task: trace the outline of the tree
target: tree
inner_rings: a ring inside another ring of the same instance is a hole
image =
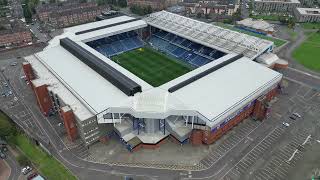
[[[0,113],[0,137],[2,138],[6,138],[8,136],[12,135],[16,133],[16,130],[12,123],[9,121],[8,117],[7,117],[4,115]]]
[[[23,13],[27,23],[33,22],[32,21],[32,15],[31,11],[27,5],[26,5],[24,6],[23,7]]]
[[[198,12],[196,15],[197,18],[201,18],[202,14],[201,12]]]
[[[123,7],[127,7],[127,1],[125,0],[118,0],[118,6]]]
[[[288,21],[288,27],[290,28],[294,28],[295,24],[295,19],[293,18],[289,18]]]

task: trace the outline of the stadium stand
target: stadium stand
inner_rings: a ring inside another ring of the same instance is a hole
[[[162,30],[158,30],[158,31],[152,34],[148,40],[149,44],[155,49],[159,50],[174,57],[195,67],[199,67],[217,59],[225,55],[225,53],[199,44],[173,34]],[[127,32],[111,36],[93,41],[86,43],[88,45],[104,55],[108,57],[114,56],[122,53],[128,51],[142,47],[144,43],[134,31],[129,31],[131,32]]]
[[[156,48],[179,59],[192,65],[196,67],[199,67],[208,63],[225,55],[225,53],[199,44],[183,38],[171,33],[162,30],[158,30],[160,31],[154,33],[151,37],[149,41],[150,44]]]
[[[135,32],[131,31],[111,36],[93,41],[89,42],[87,42],[87,46],[88,45],[104,55],[108,57],[109,57],[125,52],[142,47],[144,45],[143,42],[138,36]]]

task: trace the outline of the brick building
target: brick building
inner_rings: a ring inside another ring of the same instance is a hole
[[[170,6],[177,4],[181,0],[128,0],[127,2],[129,7],[130,6],[136,5],[146,7],[146,6],[150,6],[152,9],[157,10],[161,10],[165,9]]]
[[[36,9],[37,15],[40,21],[44,23],[49,23],[53,25],[54,27],[61,28],[76,25],[94,21],[97,15],[100,15],[102,11],[106,10],[108,8],[105,6],[99,6],[95,3],[90,2],[90,3],[67,2],[64,3],[44,5],[40,6]]]
[[[205,15],[216,14],[223,15],[227,15],[232,16],[238,10],[239,6],[239,5],[236,1],[218,0],[216,1],[197,1],[199,2],[192,1],[188,1],[184,2],[184,5],[186,9],[187,13],[192,14],[196,14],[200,12],[201,14]]]
[[[30,31],[28,30],[23,22],[19,20],[10,20],[6,18],[2,18],[4,19],[0,19],[0,46],[17,46],[26,44],[32,41],[32,35]]]

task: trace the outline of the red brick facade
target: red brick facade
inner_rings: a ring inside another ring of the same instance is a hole
[[[32,42],[32,37],[31,32],[26,30],[26,31],[17,32],[13,33],[1,34],[0,37],[0,46],[5,45],[22,45],[26,44],[30,42]]]
[[[127,0],[128,6],[132,6],[135,5],[145,7],[150,6],[152,9],[157,10],[161,10],[165,9],[170,6],[173,5],[177,4],[180,1],[176,0]]]
[[[44,23],[49,22],[56,27],[61,28],[85,23],[95,21],[97,15],[100,15],[102,11],[107,9],[107,7],[105,6],[99,6],[95,3],[70,3],[66,2],[61,6],[56,5],[46,6],[41,6],[37,8],[37,14],[40,21]]]
[[[33,85],[34,89],[34,91],[37,101],[38,104],[42,113],[46,116],[48,116],[49,112],[52,107],[52,102],[50,98],[49,93],[47,89],[47,85],[43,84],[45,85],[37,86]]]
[[[63,108],[61,108],[61,116],[64,122],[64,124],[68,137],[68,138],[70,141],[74,141],[77,137],[78,133],[77,135],[77,128],[75,123],[75,119],[73,111],[71,109],[66,111],[63,110]]]
[[[32,81],[35,77],[34,78],[34,73],[33,71],[30,63],[23,63],[23,70],[25,75],[28,82],[31,83],[31,79]]]

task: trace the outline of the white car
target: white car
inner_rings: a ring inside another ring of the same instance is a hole
[[[282,124],[287,127],[291,126],[290,125],[289,123],[283,122]]]
[[[32,168],[28,166],[25,167],[21,169],[23,170],[21,172],[25,175],[32,171]]]
[[[301,115],[297,113],[293,113],[293,115],[299,118],[301,118]]]

